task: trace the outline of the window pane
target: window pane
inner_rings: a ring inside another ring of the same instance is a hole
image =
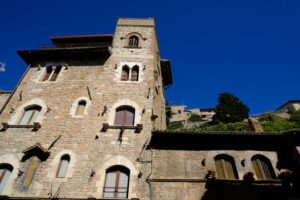
[[[61,164],[58,175],[57,177],[58,177],[62,178],[66,176],[66,174],[68,169],[69,161],[70,160],[65,159],[61,160]]]
[[[41,109],[36,109],[33,111],[33,115],[31,119],[29,124],[32,125],[33,125],[33,124],[36,120],[39,114],[40,110]]]
[[[124,110],[118,110],[116,113],[116,120],[115,125],[122,125],[123,123],[124,114]]]
[[[109,172],[108,174],[107,172],[106,182],[104,194],[104,197],[114,197],[114,193],[115,189],[116,179],[117,176],[116,172]]]
[[[25,111],[25,112],[22,119],[21,119],[19,124],[22,125],[27,125],[29,121],[32,114],[33,110],[29,110]]]
[[[138,68],[136,67],[135,66],[132,70],[131,76],[131,80],[134,81],[138,81]]]
[[[126,121],[126,125],[134,125],[134,110],[129,109],[127,110]]]
[[[123,67],[121,76],[121,80],[123,81],[127,81],[129,78],[129,68],[127,67]]]
[[[215,160],[215,164],[216,168],[217,176],[219,179],[224,179],[225,178],[224,174],[221,160]]]
[[[227,160],[224,160],[225,165],[226,167],[228,178],[229,179],[236,179],[233,167],[231,162]]]
[[[11,173],[12,172],[7,169],[0,169],[0,177],[3,177],[0,183],[0,193],[1,195],[8,181],[9,177]]]
[[[85,109],[86,103],[84,100],[83,102],[79,102],[77,110],[76,115],[83,115]]]
[[[263,178],[261,172],[260,172],[258,164],[256,160],[252,160],[252,164],[256,175],[258,180],[262,180]]]
[[[118,192],[117,197],[121,198],[125,198],[127,197],[128,183],[128,179],[129,179],[128,175],[122,172],[120,172],[119,181]]]

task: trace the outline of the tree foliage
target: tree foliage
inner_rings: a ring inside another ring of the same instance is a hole
[[[297,120],[295,115],[295,118],[292,118],[292,114],[290,119],[281,118],[281,117],[275,115],[275,114],[269,112],[265,112],[259,119],[263,127],[264,131],[273,132],[282,132],[287,131],[300,127],[298,123],[293,120]]]
[[[249,109],[248,107],[235,96],[232,94],[225,92],[227,93],[223,93],[219,94],[219,96],[218,100],[219,104],[216,107],[216,113],[213,117],[214,122],[217,123],[221,122],[224,123],[240,122],[246,118],[248,117]]]
[[[172,116],[173,112],[172,114],[171,108],[169,104],[169,102],[167,99],[165,102],[165,107],[166,119],[166,123],[168,127],[170,124],[170,120]]]

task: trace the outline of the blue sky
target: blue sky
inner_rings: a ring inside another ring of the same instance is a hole
[[[113,34],[118,17],[130,17],[143,18],[154,17],[156,21],[158,36],[162,58],[171,59],[174,85],[166,91],[166,98],[173,104],[184,104],[191,108],[198,107],[202,108],[213,107],[217,104],[218,93],[229,92],[234,94],[250,108],[250,113],[254,114],[274,110],[286,101],[293,99],[300,99],[300,86],[299,82],[300,70],[300,0],[220,0],[178,1],[164,0],[156,1],[118,0],[112,1],[90,0],[25,0],[0,0],[0,62],[6,63],[6,72],[0,72],[0,88],[6,90],[12,90],[26,69],[26,65],[17,54],[15,50],[24,49],[37,49],[41,44],[50,43],[49,36],[104,34]]]

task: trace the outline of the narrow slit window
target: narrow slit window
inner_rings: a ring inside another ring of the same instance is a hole
[[[123,66],[121,76],[121,81],[127,81],[129,78],[129,67],[127,66]]]
[[[52,66],[48,66],[47,68],[46,66],[46,72],[42,80],[43,81],[44,81],[48,80],[53,70]]]
[[[220,156],[216,156],[215,160],[215,164],[217,176],[220,179],[238,179],[238,177],[235,164],[233,158],[227,155],[218,155]]]
[[[66,176],[70,160],[70,156],[69,155],[65,155],[61,157],[57,173],[57,177],[60,178],[64,178]]]
[[[138,47],[139,40],[137,36],[131,36],[129,39],[129,47]]]
[[[32,106],[34,107],[30,107],[24,110],[24,112],[19,122],[20,125],[33,125],[33,124],[36,120],[41,110],[41,107],[37,106]]]
[[[0,167],[0,195],[1,195],[5,188],[5,186],[6,186],[10,176],[13,170],[13,167],[11,165],[7,164],[1,164]]]
[[[51,81],[56,81],[58,76],[60,72],[62,67],[61,66],[57,66],[55,69],[55,70],[50,80]]]
[[[134,66],[132,69],[131,76],[131,81],[138,81],[139,73],[139,67],[138,66]]]
[[[251,159],[254,170],[258,180],[266,180],[275,179],[276,177],[273,168],[269,159],[261,155],[256,155]]]
[[[78,105],[76,113],[76,115],[80,115],[79,116],[84,114],[84,111],[86,107],[86,101],[83,100],[79,102]]]
[[[121,167],[112,167],[112,168],[106,171],[105,185],[104,188],[104,198],[127,198],[128,196],[129,178],[130,172],[127,168]]]
[[[118,108],[116,111],[115,125],[121,125],[130,126],[134,125],[135,111],[133,108],[129,107],[120,107],[122,108]]]

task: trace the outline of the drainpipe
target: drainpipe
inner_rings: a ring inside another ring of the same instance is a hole
[[[0,115],[1,115],[3,111],[14,94],[20,84],[25,76],[26,76],[27,72],[28,72],[31,65],[32,64],[29,64],[26,70],[19,81],[15,87],[13,91],[8,98],[5,103],[2,107],[0,111]]]
[[[149,179],[152,174],[152,170],[153,156],[153,152],[151,146],[150,148],[151,155],[150,164],[150,172],[146,179],[146,181],[149,185],[149,196],[150,200],[152,200],[152,187],[150,179]]]

